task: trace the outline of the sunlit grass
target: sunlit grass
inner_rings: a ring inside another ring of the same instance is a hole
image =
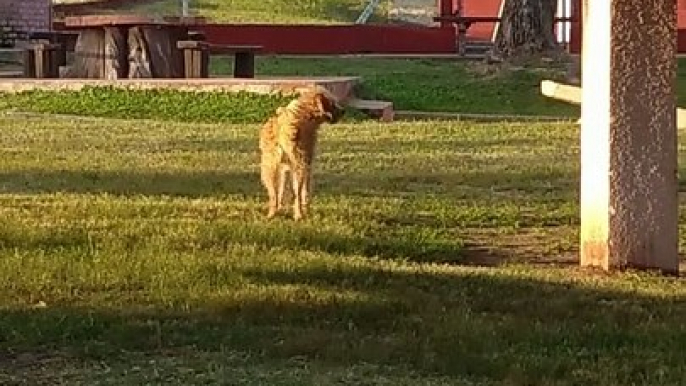
[[[300,224],[284,218],[266,222],[258,175],[257,124],[186,124],[167,122],[3,117],[0,166],[0,342],[0,381],[37,383],[296,384],[536,384],[672,384],[680,382],[686,370],[682,360],[686,286],[679,280],[632,274],[600,275],[576,269],[578,153],[576,126],[528,124],[490,125],[426,122],[385,125],[371,123],[328,126],[323,131],[316,166],[316,192],[312,218]]]
[[[260,1],[246,0],[193,0],[189,2],[191,14],[206,17],[212,21],[217,22],[261,23],[310,24],[353,24],[366,4],[367,0],[295,0],[291,1],[275,0],[264,0]],[[100,5],[91,12],[104,13],[129,13],[162,16],[181,15],[181,0],[160,0],[158,1],[145,1],[140,4],[110,5]],[[386,19],[386,11],[383,5],[376,12],[372,21],[382,21]]]

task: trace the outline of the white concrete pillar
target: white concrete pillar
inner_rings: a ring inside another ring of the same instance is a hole
[[[678,215],[677,144],[675,92],[676,66],[676,0],[583,0],[583,38],[581,168],[581,265],[609,269],[629,267],[644,269],[654,268],[671,273],[678,273]]]

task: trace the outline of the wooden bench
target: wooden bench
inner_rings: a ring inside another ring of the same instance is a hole
[[[206,39],[206,35],[204,32],[200,31],[189,31],[187,35],[187,40],[198,41],[205,41]]]
[[[24,50],[24,77],[29,78],[59,78],[59,69],[62,64],[67,62],[64,53],[63,45],[52,43],[29,43]]]
[[[78,37],[78,33],[73,32],[59,31],[54,31],[33,31],[28,34],[28,39],[31,41],[41,40],[45,40],[51,43],[56,44],[64,44],[65,48],[73,50],[73,48],[75,45]]]
[[[451,22],[457,25],[457,42],[458,52],[460,55],[464,55],[465,49],[466,36],[469,28],[475,23],[495,23],[500,22],[501,18],[499,17],[464,16],[458,15],[447,15],[443,16],[434,17],[433,20],[439,22]]]
[[[471,16],[449,15],[444,16],[438,16],[433,18],[433,20],[438,22],[443,21],[452,22],[458,26],[458,30],[462,30],[466,31],[470,28],[472,24],[477,23],[493,23],[500,22],[501,18],[496,16]]]
[[[177,42],[177,47],[183,51],[184,59],[184,69],[186,78],[209,78],[209,60],[210,54],[234,54],[234,69],[233,74],[235,78],[254,78],[255,72],[255,54],[261,50],[262,46],[236,45],[221,45],[195,40],[186,40]]]
[[[25,48],[24,55],[24,77],[47,78],[55,78],[59,77],[59,67],[67,65],[67,51],[73,51],[78,34],[60,31],[33,31],[28,34],[28,38],[30,42]]]
[[[457,29],[458,49],[460,54],[464,54],[466,37],[468,31],[471,26],[476,23],[497,23],[501,22],[501,17],[495,16],[463,16],[459,14],[453,15],[445,15],[433,17],[433,21],[440,22],[450,22],[457,25]],[[574,22],[578,19],[569,17],[558,17],[554,18],[554,23],[563,22]]]

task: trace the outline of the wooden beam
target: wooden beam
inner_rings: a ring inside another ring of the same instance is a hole
[[[561,101],[574,104],[582,104],[582,89],[576,86],[559,83],[551,80],[545,80],[541,82],[541,92],[544,96]],[[677,112],[677,127],[686,129],[686,109],[680,108],[676,108]]]

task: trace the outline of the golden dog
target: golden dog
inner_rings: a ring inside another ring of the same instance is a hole
[[[302,219],[308,213],[312,189],[312,166],[319,127],[324,123],[335,123],[344,115],[344,110],[334,96],[324,88],[318,87],[304,92],[297,98],[284,107],[279,107],[274,115],[263,126],[260,133],[261,171],[261,179],[268,195],[268,218],[272,218],[281,210],[286,191],[287,175],[291,173],[292,189],[294,201],[293,206],[293,216],[296,221]]]

